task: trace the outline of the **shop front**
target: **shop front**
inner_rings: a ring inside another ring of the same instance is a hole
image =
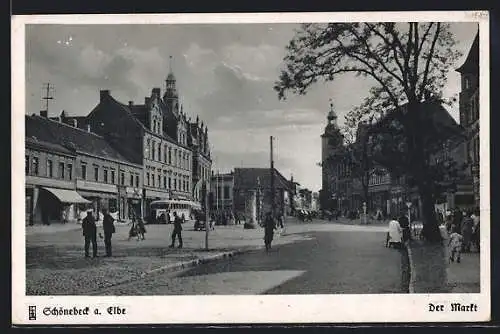
[[[105,208],[112,214],[116,213],[117,209],[117,202],[118,194],[116,185],[107,184],[103,184],[81,180],[77,180],[77,191],[81,196],[90,202],[90,203],[78,206],[78,214],[82,220],[85,215],[85,211],[92,210],[94,217],[96,217],[98,221],[102,221],[103,216],[102,212]]]
[[[142,191],[140,188],[126,187],[126,199],[128,211],[127,216],[130,221],[134,216],[138,217],[142,217]]]

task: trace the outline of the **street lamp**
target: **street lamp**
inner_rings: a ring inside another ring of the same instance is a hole
[[[363,202],[363,214],[364,216],[363,217],[364,223],[366,226],[367,222],[367,216],[366,212],[367,210],[367,206],[366,202]]]
[[[408,201],[407,203],[406,201],[406,205],[408,209],[408,219],[410,231],[411,231],[411,223],[412,225],[411,218],[411,214],[410,209],[412,205],[412,203]]]

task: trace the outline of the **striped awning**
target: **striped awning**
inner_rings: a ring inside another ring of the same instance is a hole
[[[54,188],[44,187],[42,188],[48,191],[58,198],[62,203],[90,203],[92,202],[85,199],[79,194],[75,191],[74,190],[60,189]]]

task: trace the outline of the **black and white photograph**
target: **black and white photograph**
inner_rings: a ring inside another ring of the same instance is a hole
[[[489,246],[489,31],[488,12],[421,12],[361,13],[265,14],[221,14],[73,16],[19,16],[13,18],[13,166],[13,319],[22,323],[104,323],[315,322],[484,321],[490,317]]]

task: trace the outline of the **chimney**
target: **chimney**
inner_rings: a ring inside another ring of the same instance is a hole
[[[40,112],[40,116],[46,118],[48,117],[48,111],[46,110],[41,110]]]
[[[91,128],[90,124],[87,124],[87,132],[91,133],[89,132],[91,132]]]
[[[110,91],[108,90],[100,90],[100,102],[102,102],[107,98],[110,96]]]
[[[134,102],[132,101],[128,101],[128,105],[131,106],[135,105],[134,104]]]
[[[78,123],[77,119],[73,119],[73,126],[76,128],[78,128]]]

